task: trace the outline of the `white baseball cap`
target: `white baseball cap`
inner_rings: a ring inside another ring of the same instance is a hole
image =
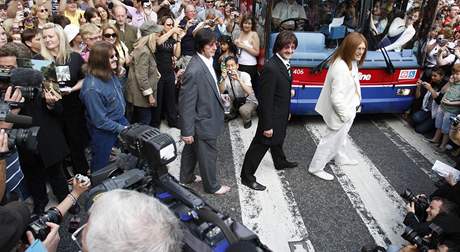
[[[69,24],[65,26],[64,31],[67,37],[69,44],[79,33],[79,27],[77,25],[71,24]]]

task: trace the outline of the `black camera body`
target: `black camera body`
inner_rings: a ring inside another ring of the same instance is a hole
[[[46,225],[46,222],[51,222],[56,224],[60,224],[63,218],[60,212],[57,208],[53,207],[49,209],[46,212],[40,216],[35,218],[27,227],[27,231],[31,231],[34,237],[34,238],[39,239],[42,241],[44,241],[49,233],[50,232],[50,228]]]
[[[426,210],[429,206],[430,204],[429,199],[425,196],[421,196],[417,197],[410,189],[407,189],[399,195],[408,202],[414,202],[415,209],[415,213],[420,219],[424,221],[426,219],[427,215]]]
[[[432,222],[429,226],[430,230],[430,236],[429,238],[425,238],[421,235],[417,233],[414,229],[408,226],[406,226],[405,230],[401,236],[404,239],[412,244],[417,246],[419,252],[426,252],[430,249],[433,249],[437,247],[440,241],[440,238],[443,232],[442,228],[437,225],[433,223]]]
[[[250,241],[263,251],[271,251],[260,242],[256,234],[243,225],[205,203],[199,196],[179,184],[176,179],[168,173],[166,165],[174,160],[177,155],[175,143],[172,137],[159,131],[159,130],[146,125],[135,124],[120,132],[119,139],[123,149],[131,154],[121,154],[120,164],[112,164],[100,170],[93,175],[92,183],[94,187],[90,189],[86,195],[86,208],[89,209],[101,193],[116,189],[129,189],[139,191],[155,197],[168,207],[182,223],[186,228],[183,251],[189,251],[210,252],[217,248],[222,249],[239,240]],[[105,180],[99,183],[95,182],[94,178],[100,181],[105,175]]]

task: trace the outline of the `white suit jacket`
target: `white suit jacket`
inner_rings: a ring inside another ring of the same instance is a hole
[[[358,70],[356,62],[353,62],[353,66],[351,72],[348,67],[348,66],[344,60],[339,58],[330,65],[323,88],[322,89],[316,105],[315,110],[322,116],[328,127],[334,130],[337,130],[346,122],[355,118],[356,113],[356,109],[359,105],[361,101],[361,91],[358,74]]]

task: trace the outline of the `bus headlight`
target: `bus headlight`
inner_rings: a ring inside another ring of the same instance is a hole
[[[405,88],[398,88],[396,91],[396,95],[399,96],[406,96],[410,95],[411,91],[411,89]]]

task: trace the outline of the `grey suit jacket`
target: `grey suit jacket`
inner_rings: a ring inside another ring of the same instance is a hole
[[[179,93],[179,121],[181,128],[181,136],[196,136],[202,139],[216,139],[222,132],[224,125],[224,112],[222,100],[216,84],[211,74],[203,61],[195,54],[188,65],[183,76],[183,80],[181,89]]]

